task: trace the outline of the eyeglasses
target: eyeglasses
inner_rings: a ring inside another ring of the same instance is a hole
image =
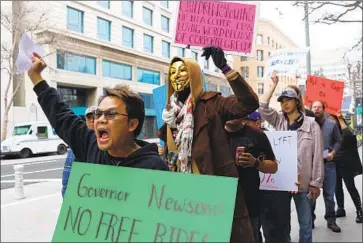
[[[125,116],[129,116],[126,114],[119,113],[113,110],[103,110],[105,111],[100,110],[96,110],[93,114],[94,119],[98,119],[102,117],[103,114],[106,120],[110,120],[114,119],[117,115]]]

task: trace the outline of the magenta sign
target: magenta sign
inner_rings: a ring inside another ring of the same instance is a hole
[[[174,42],[177,44],[181,44],[195,46],[202,46],[213,45],[221,47],[223,50],[227,51],[247,53],[251,53],[253,44],[255,24],[256,20],[256,5],[227,2],[213,1],[180,1]]]

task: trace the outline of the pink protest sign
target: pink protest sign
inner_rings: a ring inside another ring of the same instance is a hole
[[[227,51],[247,53],[251,53],[253,44],[256,13],[256,5],[215,1],[180,1],[175,36],[174,40],[176,44],[181,44],[195,46],[202,46],[213,45],[221,47],[223,50]]]

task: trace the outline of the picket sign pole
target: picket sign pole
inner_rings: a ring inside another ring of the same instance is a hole
[[[17,200],[23,199],[25,198],[24,191],[24,181],[23,177],[24,167],[23,165],[14,165],[13,167],[14,169],[15,183],[14,187],[15,191],[15,199],[19,199]]]

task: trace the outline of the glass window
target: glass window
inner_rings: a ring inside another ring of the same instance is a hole
[[[153,53],[153,37],[149,35],[145,34],[144,35],[144,51],[149,53]]]
[[[217,85],[215,84],[213,84],[209,82],[207,82],[207,90],[210,91],[217,91]]]
[[[38,127],[37,128],[37,137],[40,138],[44,138],[44,139],[48,138],[47,127],[45,126],[40,126]]]
[[[263,44],[263,36],[261,35],[257,35],[257,44]]]
[[[87,89],[78,88],[66,87],[62,87],[58,86],[57,89],[63,101],[67,104],[72,107],[85,107],[87,102]],[[83,113],[84,115],[84,111],[85,111],[84,109]]]
[[[204,60],[203,66],[204,64],[204,69],[207,69],[208,71],[209,67],[209,61],[204,58],[203,60]]]
[[[191,54],[193,59],[197,61],[198,63],[198,53],[194,51],[192,51]]]
[[[169,33],[169,18],[162,15],[161,16],[161,27],[163,31]]]
[[[278,43],[276,41],[276,49],[278,49]]]
[[[152,94],[139,93],[144,102],[145,106],[145,109],[155,109],[154,105],[153,96]]]
[[[229,87],[225,87],[224,86],[220,87],[220,88],[222,95],[223,96],[228,96],[232,94],[231,88]]]
[[[259,61],[263,61],[263,50],[257,50],[257,60]]]
[[[76,32],[83,33],[83,12],[69,7],[67,7],[67,29],[71,30]]]
[[[162,56],[165,57],[170,58],[170,43],[165,41],[162,41]]]
[[[247,61],[247,57],[245,56],[241,56],[240,59],[240,61]]]
[[[135,46],[133,46],[134,42],[134,30],[123,26],[122,29],[122,42],[124,46],[132,48]]]
[[[109,21],[98,17],[97,19],[98,23],[98,37],[100,40],[104,40],[109,41],[111,40],[111,32],[110,34],[111,26],[111,22]]]
[[[274,40],[272,40],[271,43],[272,43],[272,47],[274,47]]]
[[[270,45],[270,37],[267,37],[267,44]]]
[[[152,23],[153,11],[145,7],[143,7],[143,18],[144,24],[146,24],[152,26]]]
[[[78,72],[92,74],[96,74],[96,58],[87,56],[80,55],[68,52],[57,50],[57,68],[65,70]]]
[[[258,83],[258,95],[260,95],[264,94],[264,84],[262,83]]]
[[[257,77],[258,77],[262,78],[264,74],[264,67],[260,66],[258,66],[257,69]]]
[[[160,1],[160,5],[164,7],[165,8],[169,8],[169,1]]]
[[[120,63],[114,62],[107,60],[103,60],[103,76],[106,77],[115,78],[125,80],[132,80],[132,66]]]
[[[160,85],[160,72],[150,70],[139,68],[137,68],[138,82],[146,83],[151,84]]]
[[[110,9],[110,1],[97,1],[98,5],[108,9]]]
[[[125,0],[121,1],[122,3],[122,14],[128,17],[133,18],[133,1],[130,1]]]
[[[244,78],[247,79],[249,78],[249,67],[247,66],[245,66],[241,68],[241,73]]]
[[[26,135],[27,135],[29,131],[31,126],[30,125],[27,125],[23,126],[18,126],[14,127],[13,134],[13,136]]]
[[[145,118],[142,130],[139,136],[137,137],[140,139],[149,139],[158,137],[156,135],[157,130],[156,117],[154,116],[145,116]]]
[[[268,56],[270,57],[271,56],[271,52],[268,52]]]
[[[185,48],[178,47],[178,56],[183,57],[185,56]]]

